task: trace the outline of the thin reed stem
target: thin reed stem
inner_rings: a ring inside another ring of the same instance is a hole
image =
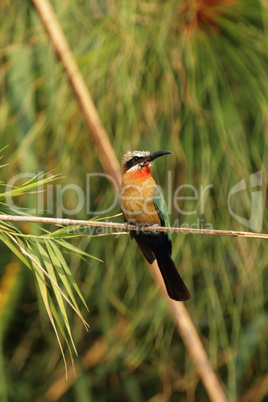
[[[53,224],[63,226],[86,226],[102,228],[121,229],[125,231],[135,230],[133,231],[160,232],[166,232],[190,234],[212,235],[251,238],[268,239],[268,234],[264,233],[257,233],[240,231],[209,229],[182,228],[180,227],[163,227],[155,225],[156,226],[137,226],[126,223],[105,222],[95,221],[79,220],[71,219],[53,218],[30,216],[2,215],[0,215],[0,221],[26,222],[31,223],[36,223]]]

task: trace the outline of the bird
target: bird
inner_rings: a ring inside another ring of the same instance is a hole
[[[154,180],[151,174],[151,168],[154,160],[164,155],[173,153],[169,151],[158,151],[151,153],[148,151],[134,151],[126,153],[123,157],[121,166],[122,172],[122,179],[119,197],[119,205],[124,217],[125,222],[137,226],[149,226],[158,225],[169,228],[170,224],[166,204],[161,190]],[[190,299],[190,293],[183,281],[177,270],[171,255],[172,251],[171,236],[171,232],[165,232],[134,230],[130,230],[129,233],[131,238],[135,240],[146,260],[151,264],[156,260],[163,278],[167,292],[170,298],[177,301],[185,301]]]

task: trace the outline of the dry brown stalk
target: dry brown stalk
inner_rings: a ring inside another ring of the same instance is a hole
[[[78,100],[84,117],[89,129],[91,140],[97,152],[104,171],[108,172],[115,180],[118,184],[120,181],[120,167],[115,153],[100,119],[93,101],[82,77],[65,36],[49,1],[47,0],[32,0],[46,29],[52,44],[65,70],[72,88]]]

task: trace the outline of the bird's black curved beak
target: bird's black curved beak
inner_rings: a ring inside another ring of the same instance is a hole
[[[148,162],[150,162],[161,156],[169,154],[172,154],[172,152],[168,151],[164,151],[165,150],[161,151],[157,151],[150,154],[146,157],[145,156],[145,161]]]

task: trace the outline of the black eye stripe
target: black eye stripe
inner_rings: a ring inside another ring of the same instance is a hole
[[[125,167],[126,165],[126,170],[128,170],[132,167],[139,163],[139,161],[140,161],[144,158],[142,157],[134,156],[134,157],[130,159],[130,160],[126,162]]]

